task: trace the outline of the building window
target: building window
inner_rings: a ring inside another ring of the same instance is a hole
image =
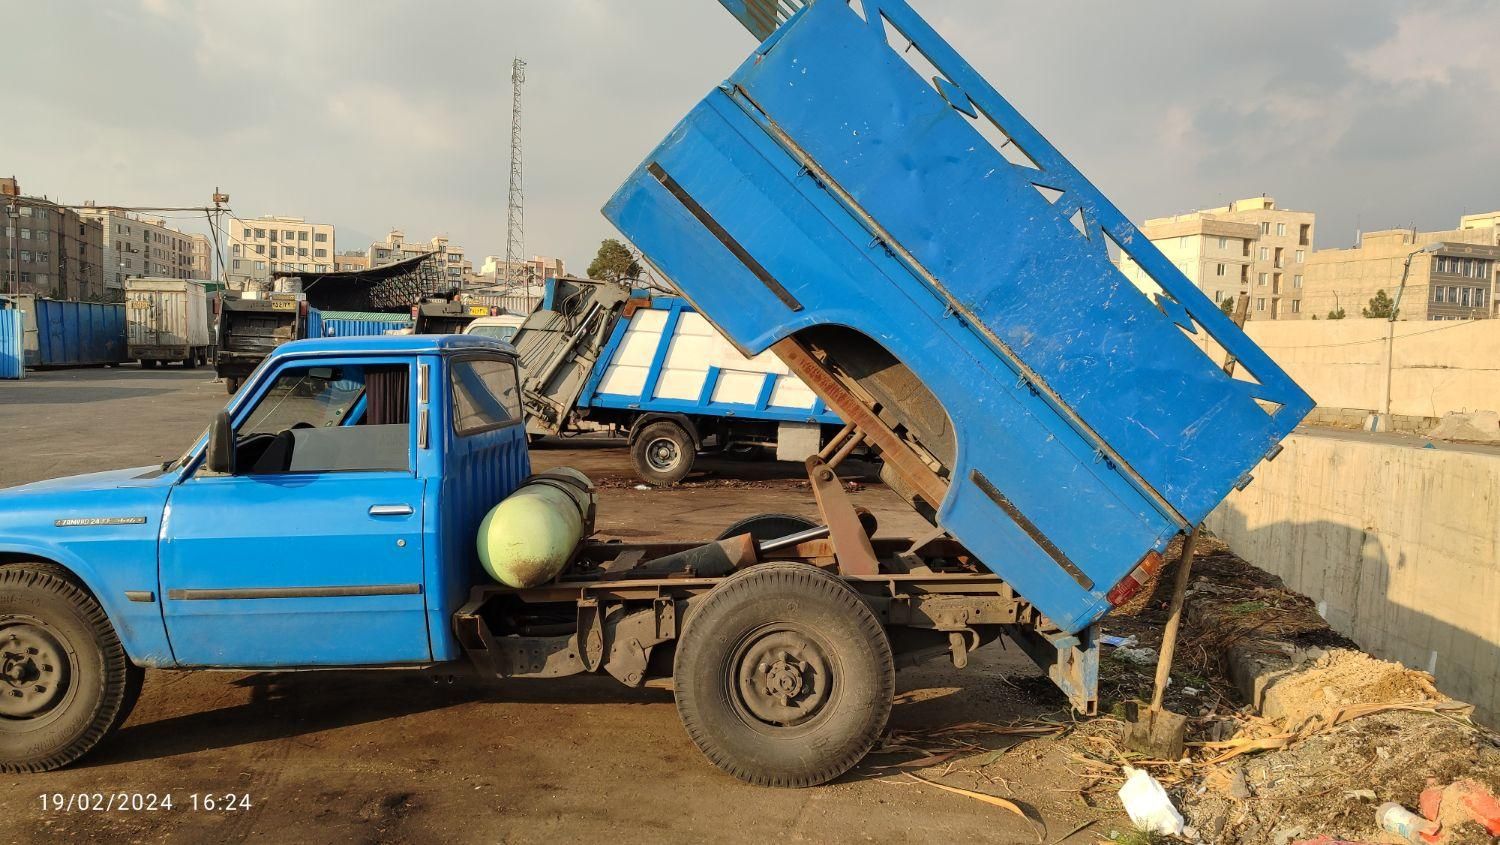
[[[1261,235],[1270,235],[1270,222],[1261,222]]]
[[[313,249],[313,257],[318,258],[327,258],[327,249]]]
[[[1257,298],[1257,311],[1264,311],[1266,302],[1265,298]]]
[[[1485,306],[1486,302],[1486,291],[1482,288],[1476,288],[1474,292],[1474,307],[1481,308]]]
[[[1227,243],[1228,239],[1225,237],[1218,237],[1218,247],[1222,250],[1227,249]]]
[[[295,240],[295,233],[290,230],[282,230],[282,240]]]
[[[1294,288],[1299,289],[1303,287],[1303,276],[1299,274],[1300,275],[1294,275],[1294,280],[1293,284]]]
[[[1442,290],[1441,286],[1432,285],[1432,302],[1439,303],[1442,301]]]
[[[1216,276],[1221,277],[1226,276],[1226,265],[1222,263],[1216,264]]]
[[[314,233],[313,240],[317,243],[323,243],[327,242],[328,238],[327,233],[317,232],[319,233]]]
[[[1276,237],[1281,238],[1286,237],[1286,223],[1276,223]]]
[[[241,264],[240,260],[237,259],[232,261],[232,268],[236,270],[240,269]]]
[[[256,228],[254,231],[254,237],[258,239],[264,239],[266,236],[266,232],[264,229]]]
[[[1446,295],[1445,299],[1448,304],[1456,304],[1458,299],[1458,290],[1457,286],[1448,286],[1446,289]]]
[[[1460,305],[1466,307],[1471,307],[1471,291],[1474,289],[1467,287],[1461,289]]]
[[[1291,313],[1300,313],[1300,299],[1292,299],[1291,302]]]
[[[262,261],[254,261],[254,269],[260,271],[264,271],[266,268],[266,262]]]
[[[1295,261],[1300,264],[1305,262],[1305,251],[1298,249],[1295,254]]]
[[[20,239],[25,240],[30,240],[32,236],[32,230],[27,228],[21,228],[20,231]]]
[[[1260,260],[1268,260],[1270,256],[1270,252],[1268,247],[1262,246],[1259,250],[1259,256]]]
[[[297,250],[297,255],[300,257],[308,257],[308,249],[304,247],[298,247]]]
[[[1268,273],[1258,273],[1258,279],[1257,284],[1260,286],[1265,286],[1268,282]]]
[[[304,241],[308,240],[307,233],[306,231],[302,231],[298,230],[296,238],[299,241]]]
[[[256,254],[262,255],[266,255],[266,246],[263,244],[259,244],[255,246]]]

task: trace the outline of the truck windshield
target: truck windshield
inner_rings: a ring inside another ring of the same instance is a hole
[[[245,435],[264,432],[275,433],[295,427],[331,427],[343,424],[364,392],[365,383],[363,367],[315,367],[284,373],[273,383],[239,433]]]

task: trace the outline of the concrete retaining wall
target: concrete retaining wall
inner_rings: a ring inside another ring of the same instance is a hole
[[[1443,692],[1474,704],[1481,721],[1500,725],[1500,451],[1458,448],[1435,449],[1386,442],[1353,432],[1348,437],[1301,433],[1288,438],[1285,451],[1273,462],[1259,466],[1248,489],[1232,494],[1205,523],[1241,557],[1283,578],[1288,586],[1316,600],[1331,626],[1375,655],[1432,672]]]
[[[1392,413],[1417,418],[1439,418],[1450,411],[1500,410],[1500,323],[1489,320],[1457,322],[1396,321],[1392,382]],[[1322,409],[1382,410],[1386,365],[1386,320],[1348,318],[1340,321],[1249,321],[1246,332],[1311,395]]]

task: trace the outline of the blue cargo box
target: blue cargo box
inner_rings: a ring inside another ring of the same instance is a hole
[[[120,304],[57,300],[27,295],[7,297],[7,306],[23,311],[25,365],[31,367],[68,367],[113,365],[126,360],[126,326],[125,307]]]
[[[887,388],[885,413],[904,414],[912,451],[941,465],[930,516],[1062,629],[1076,633],[1110,609],[1107,594],[1151,552],[1208,515],[1313,407],[1310,398],[1139,232],[1137,228],[903,1],[813,1],[781,23],[725,0],[753,30],[771,32],[749,59],[690,112],[612,198],[604,212],[745,355],[770,349],[816,351],[830,373],[819,392],[854,382]],[[1118,271],[1111,253],[1128,254],[1152,280],[1139,287]],[[1233,376],[1223,370],[1226,353],[1239,363]]]
[[[727,344],[682,297],[635,297],[636,306],[615,322],[609,337],[586,382],[577,406],[781,422],[843,424],[821,399],[769,352],[749,359]]]

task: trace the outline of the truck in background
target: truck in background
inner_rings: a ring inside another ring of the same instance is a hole
[[[218,377],[224,381],[227,393],[234,394],[245,378],[275,349],[285,343],[308,337],[309,307],[304,294],[288,292],[226,291],[220,293],[215,364]]]
[[[528,431],[533,436],[561,435],[602,425],[626,433],[635,470],[643,482],[667,487],[686,478],[700,452],[774,450],[777,460],[801,461],[816,453],[843,423],[773,352],[747,358],[682,298],[600,281],[568,278],[548,280],[544,300],[511,341],[521,355]]]
[[[212,345],[210,326],[212,302],[204,283],[190,280],[158,278],[134,278],[124,280],[125,294],[127,358],[137,360],[144,369],[176,362],[187,368],[209,363]]]
[[[443,298],[426,298],[412,305],[411,312],[413,323],[412,334],[461,334],[477,318],[491,315],[491,309],[487,306],[466,304],[462,302]]]

